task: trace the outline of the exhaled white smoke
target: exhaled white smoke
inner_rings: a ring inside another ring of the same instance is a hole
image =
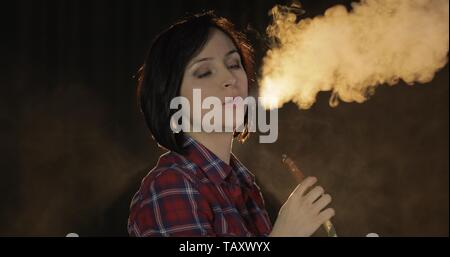
[[[273,107],[279,107],[289,101],[294,101],[301,109],[307,109],[313,104],[319,91],[333,91],[330,106],[336,106],[339,99],[346,102],[364,102],[377,85],[385,83],[395,85],[401,79],[410,85],[416,82],[423,83],[431,81],[435,73],[446,64],[449,45],[449,0],[364,0],[352,4],[352,10],[348,11],[344,6],[335,6],[327,10],[323,16],[296,21],[297,15],[279,6],[272,8],[273,22],[267,29],[268,35],[277,41],[277,45],[268,51],[263,62],[260,94],[268,99],[265,103]]]

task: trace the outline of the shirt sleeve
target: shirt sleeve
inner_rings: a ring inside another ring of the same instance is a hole
[[[167,169],[159,172],[143,189],[138,201],[131,205],[130,216],[128,224],[128,231],[131,236],[162,236],[166,237],[171,236],[184,236],[188,237],[203,236],[215,236],[211,223],[212,216],[210,208],[208,203],[189,179],[179,171],[174,169]]]

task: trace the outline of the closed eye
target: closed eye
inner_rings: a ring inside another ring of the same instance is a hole
[[[240,69],[242,67],[240,61],[237,61],[233,63],[233,64],[229,66],[229,68],[234,69]]]
[[[240,64],[238,64],[230,66],[230,68],[235,69],[240,69],[241,68]]]
[[[213,73],[210,71],[209,71],[196,75],[197,78],[204,78],[209,76]]]

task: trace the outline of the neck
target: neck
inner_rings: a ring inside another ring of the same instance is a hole
[[[192,133],[190,132],[186,134],[202,144],[212,152],[224,162],[228,164],[230,163],[230,158],[232,146],[233,133]]]

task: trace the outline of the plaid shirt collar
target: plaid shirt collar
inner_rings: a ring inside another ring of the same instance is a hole
[[[230,165],[229,165],[223,161],[212,152],[199,142],[185,134],[183,146],[187,153],[185,157],[187,157],[188,161],[192,162],[202,170],[204,171],[206,175],[214,184],[219,185],[224,182],[231,173],[234,172],[240,181],[244,181],[247,187],[251,187],[255,181],[255,177],[231,152],[230,159]]]

